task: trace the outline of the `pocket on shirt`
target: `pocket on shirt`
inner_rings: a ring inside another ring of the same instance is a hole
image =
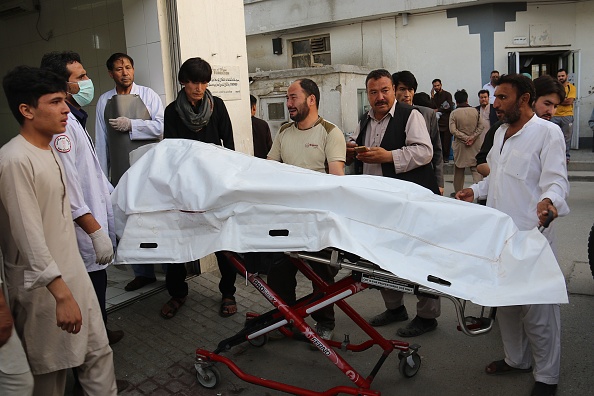
[[[504,172],[508,175],[513,177],[519,180],[526,180],[527,175],[529,170],[530,160],[531,155],[514,149],[508,157],[504,166]]]

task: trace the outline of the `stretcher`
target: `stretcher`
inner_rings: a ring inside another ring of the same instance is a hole
[[[367,396],[382,395],[380,391],[371,389],[372,382],[383,364],[392,352],[398,351],[399,371],[406,379],[415,376],[420,369],[421,359],[418,353],[419,345],[385,338],[371,326],[344,300],[366,289],[379,287],[392,289],[411,294],[427,296],[431,298],[444,297],[453,302],[457,315],[458,329],[468,336],[476,336],[488,333],[493,327],[497,308],[482,308],[479,318],[466,315],[466,301],[431,288],[410,282],[382,269],[378,266],[355,255],[335,249],[326,249],[317,253],[295,252],[287,253],[294,266],[317,286],[316,291],[300,299],[293,306],[288,306],[266,283],[258,274],[249,272],[240,254],[225,252],[229,260],[264,297],[273,305],[273,309],[263,314],[247,313],[245,327],[233,336],[222,340],[214,351],[197,348],[195,365],[198,383],[207,388],[215,388],[221,379],[215,363],[223,363],[238,377],[244,381],[272,389],[298,395],[322,395],[326,396],[342,394]],[[353,386],[337,386],[321,392],[311,390],[252,375],[244,371],[229,358],[221,354],[231,348],[245,342],[257,347],[265,346],[268,338],[268,333],[276,329],[287,337],[308,341],[312,344],[352,381]],[[322,339],[304,319],[312,313],[332,303],[341,309],[371,339],[358,344],[351,343],[347,334],[342,342]],[[374,346],[379,346],[383,352],[367,377],[358,373],[337,351],[362,352]],[[327,284],[309,267],[308,262],[316,262],[347,270],[351,273],[333,284]],[[432,276],[428,282],[447,286],[447,281]]]

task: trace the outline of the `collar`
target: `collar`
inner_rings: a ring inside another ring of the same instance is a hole
[[[79,122],[82,126],[84,129],[86,126],[86,122],[88,117],[88,113],[85,112],[82,108],[78,109],[68,102],[67,103],[67,104],[72,114]]]
[[[389,115],[392,117],[394,117],[395,109],[397,102],[396,100],[395,100],[390,110],[384,116],[381,120],[377,120],[375,117],[373,110],[371,107],[368,113],[368,117],[369,117],[377,122],[381,122],[384,119]]]
[[[309,128],[304,129],[300,129],[297,124],[299,123],[294,123],[295,128],[301,131],[308,130],[313,128],[319,124],[323,121],[323,119],[322,117],[318,115],[318,118],[313,125]]]
[[[131,88],[131,90],[129,94],[134,94],[138,95],[138,86],[133,81]],[[117,87],[114,87],[113,90],[114,94],[118,94],[117,91]]]

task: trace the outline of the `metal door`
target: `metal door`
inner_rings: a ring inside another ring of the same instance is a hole
[[[278,95],[274,96],[260,97],[259,101],[260,105],[259,111],[261,118],[268,122],[271,131],[273,141],[281,125],[289,121],[289,117],[286,108],[286,99],[284,93],[282,96]]]

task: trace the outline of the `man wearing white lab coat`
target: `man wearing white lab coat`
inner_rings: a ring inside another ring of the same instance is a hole
[[[77,53],[47,53],[42,60],[42,67],[57,72],[57,65],[65,66],[69,73],[68,80],[69,94],[66,99],[70,111],[65,132],[54,136],[51,145],[56,151],[63,163],[67,180],[67,190],[70,200],[70,207],[75,226],[78,247],[96,292],[103,318],[105,324],[107,320],[105,304],[107,281],[106,267],[113,261],[115,241],[115,228],[110,193],[113,188],[101,170],[91,138],[86,129],[87,113],[81,108],[92,100],[94,90],[90,89],[86,93],[80,90],[90,81]],[[123,337],[123,331],[107,331],[111,345]]]

